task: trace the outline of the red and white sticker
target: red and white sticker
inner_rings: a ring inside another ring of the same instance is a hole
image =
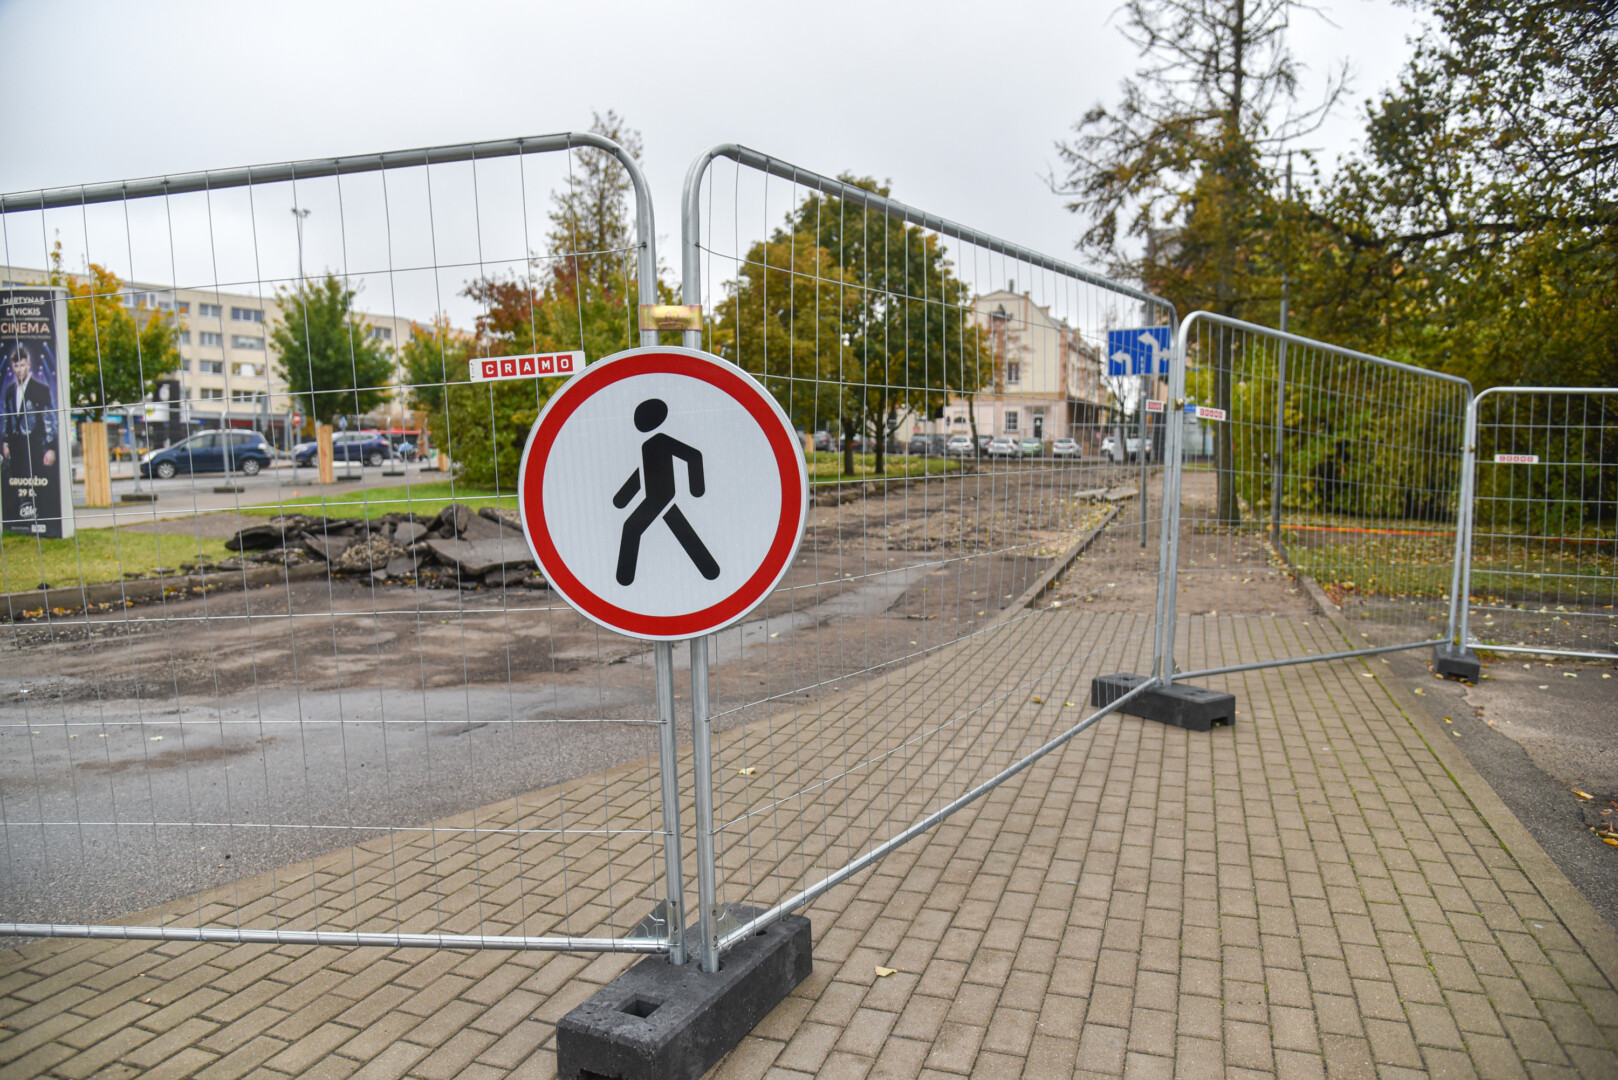
[[[571,376],[585,367],[585,353],[581,350],[567,352],[501,357],[473,357],[469,361],[473,382],[482,382],[524,378]]]
[[[1198,419],[1218,421],[1224,421],[1228,418],[1226,410],[1205,406],[1197,405],[1195,414]]]
[[[1507,464],[1539,464],[1538,455],[1526,454],[1495,454],[1494,463]]]
[[[1145,404],[1147,413],[1160,413],[1164,412],[1165,402],[1160,400],[1148,399]]]

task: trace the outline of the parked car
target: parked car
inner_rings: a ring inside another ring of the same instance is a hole
[[[991,439],[987,447],[987,454],[991,457],[1018,457],[1021,453],[1019,442],[1009,437],[996,437]]]
[[[972,437],[965,435],[953,435],[948,438],[945,447],[946,454],[950,456],[967,457],[973,456],[975,451]]]
[[[1029,436],[1022,439],[1019,444],[1021,454],[1025,457],[1043,457],[1044,447],[1041,439]]]
[[[1110,435],[1104,438],[1101,448],[1101,454],[1117,463],[1122,463],[1127,459],[1133,461],[1140,461],[1140,453],[1141,441],[1139,436],[1126,436],[1124,449],[1120,450],[1119,444],[1116,436]],[[1146,453],[1147,461],[1151,460],[1151,452],[1149,446]]]
[[[387,436],[383,433],[371,431],[339,432],[332,437],[333,461],[358,461],[373,467],[379,467],[394,455],[393,447]],[[318,443],[306,442],[294,447],[293,454],[294,462],[299,466],[309,466],[318,460]]]
[[[275,452],[261,433],[247,431],[204,431],[163,449],[148,451],[141,458],[140,469],[143,476],[167,479],[179,473],[221,472],[228,470],[253,476],[271,464]]]
[[[1071,458],[1076,459],[1082,457],[1080,445],[1074,438],[1057,438],[1052,442],[1051,452],[1052,458]]]
[[[913,456],[936,456],[944,454],[945,437],[938,435],[916,434],[911,437],[906,448],[906,453]]]
[[[821,430],[814,433],[814,447],[816,451],[825,452],[836,451],[837,447],[837,437],[827,430]]]

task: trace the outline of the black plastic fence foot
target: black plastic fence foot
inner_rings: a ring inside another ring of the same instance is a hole
[[[1235,699],[1231,693],[1175,683],[1168,686],[1156,686],[1142,692],[1123,706],[1120,712],[1197,732],[1234,725]],[[1091,705],[1098,708],[1109,705],[1148,680],[1149,676],[1130,674],[1114,674],[1092,678]]]
[[[1433,659],[1434,669],[1437,674],[1444,676],[1456,676],[1473,683],[1479,682],[1481,672],[1481,663],[1476,653],[1468,647],[1449,643],[1444,643],[1435,646]]]
[[[701,973],[694,948],[686,965],[673,967],[662,954],[644,959],[562,1018],[557,1027],[557,1071],[560,1080],[697,1080],[737,1044],[812,971],[811,927],[807,918],[790,914],[736,946],[723,956],[719,973]],[[727,904],[726,908],[743,923],[763,912],[759,910]],[[700,940],[694,926],[686,932],[687,942]]]

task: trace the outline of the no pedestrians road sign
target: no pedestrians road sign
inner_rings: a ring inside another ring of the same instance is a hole
[[[530,548],[552,588],[585,617],[622,634],[656,640],[685,639],[711,633],[742,618],[765,598],[786,572],[799,546],[807,516],[808,481],[802,449],[789,419],[762,385],[740,369],[706,352],[654,346],[617,353],[585,368],[561,387],[539,414],[523,452],[519,482],[519,511]]]

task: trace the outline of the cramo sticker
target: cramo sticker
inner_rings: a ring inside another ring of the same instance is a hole
[[[1528,454],[1495,454],[1494,463],[1507,464],[1539,464],[1538,455]]]

